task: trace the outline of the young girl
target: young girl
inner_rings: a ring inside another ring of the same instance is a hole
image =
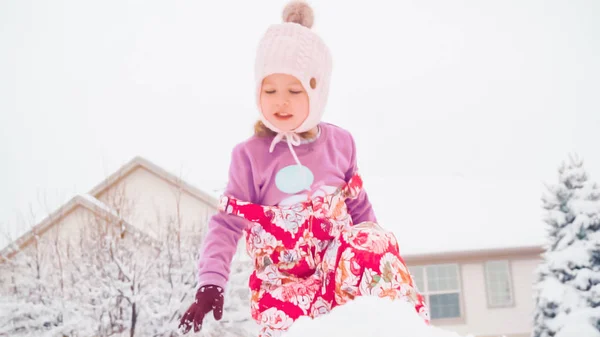
[[[394,235],[376,225],[376,218],[357,171],[356,147],[352,135],[341,128],[321,121],[328,94],[332,63],[328,46],[310,29],[314,20],[312,10],[305,2],[293,1],[283,10],[284,23],[270,26],[259,45],[255,66],[256,94],[260,120],[255,127],[255,135],[233,149],[228,184],[219,208],[220,212],[212,217],[202,250],[198,268],[199,287],[195,301],[181,319],[180,326],[185,334],[193,327],[198,332],[205,315],[211,311],[217,321],[222,318],[223,294],[228,278],[231,262],[240,238],[245,232],[247,251],[254,261],[254,268],[249,281],[252,316],[260,326],[260,336],[280,336],[300,316],[318,317],[358,296],[369,295],[409,301],[428,323],[428,312],[421,296],[416,290],[412,279],[402,258]]]

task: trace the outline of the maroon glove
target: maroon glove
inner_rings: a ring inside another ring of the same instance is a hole
[[[179,329],[185,334],[189,333],[193,322],[194,332],[200,331],[204,317],[212,310],[215,320],[221,320],[223,313],[223,305],[224,303],[223,290],[220,286],[208,285],[207,286],[203,286],[198,289],[195,300],[188,309],[181,319]]]

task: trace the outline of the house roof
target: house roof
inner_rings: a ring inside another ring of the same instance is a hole
[[[185,192],[215,208],[218,206],[218,199],[214,196],[188,183],[182,179],[169,172],[145,158],[137,156],[131,160],[101,182],[90,191],[89,194],[96,198],[111,186],[124,178],[138,168],[142,168],[171,184],[177,187],[181,187]]]
[[[441,177],[422,179],[411,177],[399,177],[395,179],[368,177],[366,184],[378,218],[386,229],[390,229],[398,235],[402,255],[412,263],[431,261],[461,260],[489,256],[513,256],[538,254],[542,248],[542,228],[540,224],[537,184],[527,187],[496,183],[491,185],[459,178],[447,180]],[[119,217],[109,207],[97,199],[99,195],[137,169],[142,168],[171,184],[180,187],[192,196],[216,208],[219,202],[216,197],[195,187],[139,155],[131,160],[92,189],[88,194],[76,196],[70,201],[0,252],[0,260],[16,244],[20,247],[28,244],[36,233],[43,233],[62,216],[79,206],[113,217]],[[129,230],[136,230],[133,226],[127,224]]]
[[[141,235],[144,239],[153,240],[153,239],[120,217],[105,204],[90,195],[77,195],[69,201],[36,225],[30,230],[25,233],[16,240],[12,242],[6,247],[0,251],[0,263],[12,257],[25,247],[32,243],[35,237],[43,235],[56,224],[74,211],[80,206],[92,212],[96,215],[112,222],[122,225],[125,232],[132,234]]]
[[[464,263],[467,262],[475,262],[498,259],[503,259],[540,258],[544,250],[542,246],[524,246],[517,247],[465,250],[459,251],[416,254],[403,255],[404,261],[409,265],[423,265],[458,262]]]
[[[113,221],[119,221],[125,225],[125,230],[131,233],[135,233],[151,239],[152,238],[124,220],[107,205],[96,198],[104,191],[123,179],[138,168],[142,168],[153,174],[159,178],[174,186],[179,187],[193,197],[215,208],[218,206],[218,199],[190,184],[148,160],[140,156],[136,156],[131,160],[105,179],[86,194],[78,195],[74,197],[68,202],[33,227],[33,228],[22,235],[16,240],[10,243],[0,251],[0,262],[4,261],[4,259],[12,257],[16,252],[31,243],[36,235],[42,235],[61,219],[80,206],[85,208],[93,212],[98,215],[108,217]]]

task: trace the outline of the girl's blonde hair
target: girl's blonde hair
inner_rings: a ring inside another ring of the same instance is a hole
[[[277,135],[277,133],[268,128],[262,121],[259,120],[255,123],[254,128],[254,132],[255,136],[260,137],[273,137]],[[315,137],[316,135],[314,130],[310,130],[310,131],[303,132],[299,134],[300,137],[304,139],[310,139]]]

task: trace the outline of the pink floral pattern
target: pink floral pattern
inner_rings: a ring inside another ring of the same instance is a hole
[[[365,222],[354,225],[346,207],[345,199],[356,197],[362,188],[362,179],[356,174],[350,181],[332,194],[316,197],[309,201],[286,206],[264,206],[224,197],[220,205],[220,210],[244,217],[251,222],[245,232],[248,254],[255,260],[255,269],[249,280],[252,295],[251,304],[252,316],[261,326],[259,337],[276,337],[287,331],[293,322],[301,316],[315,317],[326,314],[338,305],[342,305],[358,296],[375,296],[410,301],[425,321],[429,323],[429,313],[422,296],[418,293],[408,270],[400,254],[395,236],[375,223]]]

